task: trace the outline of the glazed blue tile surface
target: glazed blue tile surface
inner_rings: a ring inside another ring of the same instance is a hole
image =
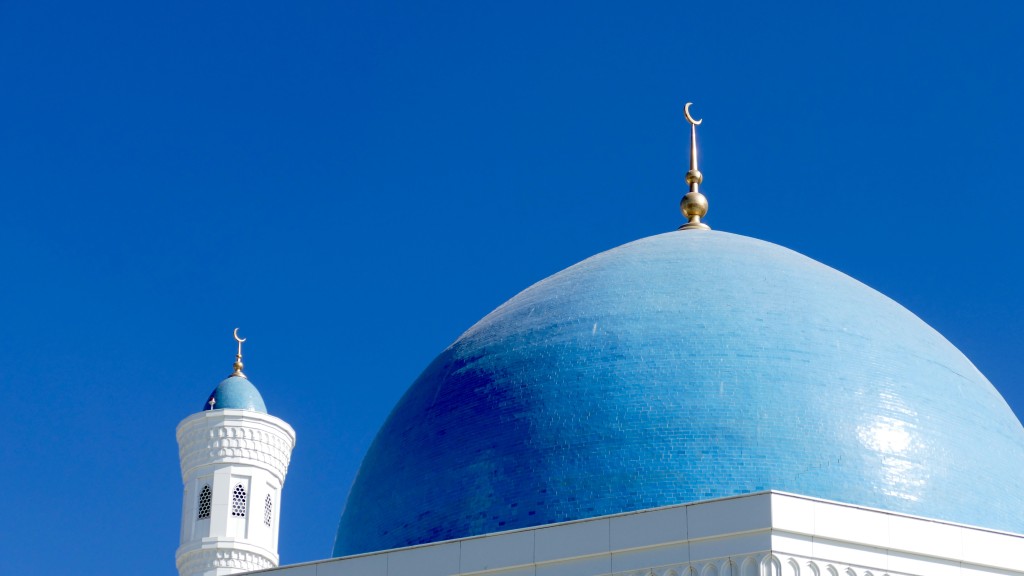
[[[212,409],[238,409],[251,410],[263,413],[268,413],[261,395],[254,385],[245,377],[231,376],[219,383],[209,396],[203,410],[211,410],[210,399],[216,399]]]
[[[639,240],[593,257],[533,285],[482,319],[435,359],[400,400],[369,449],[353,485],[340,522],[334,552],[338,556],[771,489],[1024,534],[1024,430],[998,392],[957,348],[899,304],[841,273],[787,249],[761,241],[721,232],[674,232]]]

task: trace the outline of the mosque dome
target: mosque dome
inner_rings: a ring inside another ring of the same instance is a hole
[[[245,376],[233,375],[220,382],[210,394],[202,410],[221,409],[239,409],[267,413],[266,406],[258,390]]]
[[[889,298],[838,271],[778,245],[724,232],[692,231],[656,235],[598,254],[529,287],[472,326],[427,367],[397,404],[370,447],[353,484],[338,529],[333,555],[339,556],[773,489],[897,512],[1024,533],[1024,429],[998,392],[963,354],[919,318]]]

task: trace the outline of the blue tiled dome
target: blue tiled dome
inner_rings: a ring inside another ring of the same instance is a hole
[[[673,232],[636,241],[585,260],[526,289],[473,326],[426,368],[393,410],[365,456],[342,515],[333,554],[337,556],[772,489],[928,517],[1024,533],[1024,430],[1001,396],[966,357],[934,330],[894,301],[839,272],[780,246],[723,232]]]
[[[230,376],[218,384],[208,397],[203,410],[220,409],[237,409],[250,410],[263,413],[267,413],[266,407],[261,395],[257,389],[247,378],[239,376]],[[214,405],[209,404],[211,399],[215,400]]]

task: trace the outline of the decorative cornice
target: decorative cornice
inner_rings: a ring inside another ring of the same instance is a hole
[[[277,417],[256,413],[236,414],[230,410],[218,411],[209,411],[191,416],[178,425],[177,435],[182,476],[185,481],[189,472],[197,467],[214,464],[237,464],[261,467],[269,471],[283,486],[295,440],[294,431]]]
[[[610,576],[796,576],[913,576],[905,573],[889,571],[883,568],[854,565],[814,558],[765,552],[761,553],[726,557],[612,573]]]
[[[199,549],[188,552],[180,553],[175,560],[179,574],[198,574],[209,570],[221,568],[233,569],[243,572],[268,569],[278,566],[276,561],[266,556],[250,551],[230,549]]]

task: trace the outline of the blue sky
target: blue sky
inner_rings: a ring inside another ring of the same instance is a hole
[[[362,455],[391,407],[430,359],[485,313],[534,282],[598,251],[678,227],[688,136],[681,105],[691,99],[701,125],[701,165],[712,227],[785,245],[849,274],[904,304],[962,349],[1001,391],[1019,416],[1024,414],[1024,313],[1020,165],[1024,152],[1022,8],[1013,3],[886,3],[769,5],[760,3],[449,2],[441,6],[399,2],[65,3],[0,0],[0,400],[6,411],[0,489],[8,498],[0,543],[0,573],[173,574],[182,496],[174,428],[232,368],[234,326],[247,338],[246,372],[261,390],[270,411],[294,425],[299,438],[284,493],[280,551],[284,564],[328,557],[345,496]]]

